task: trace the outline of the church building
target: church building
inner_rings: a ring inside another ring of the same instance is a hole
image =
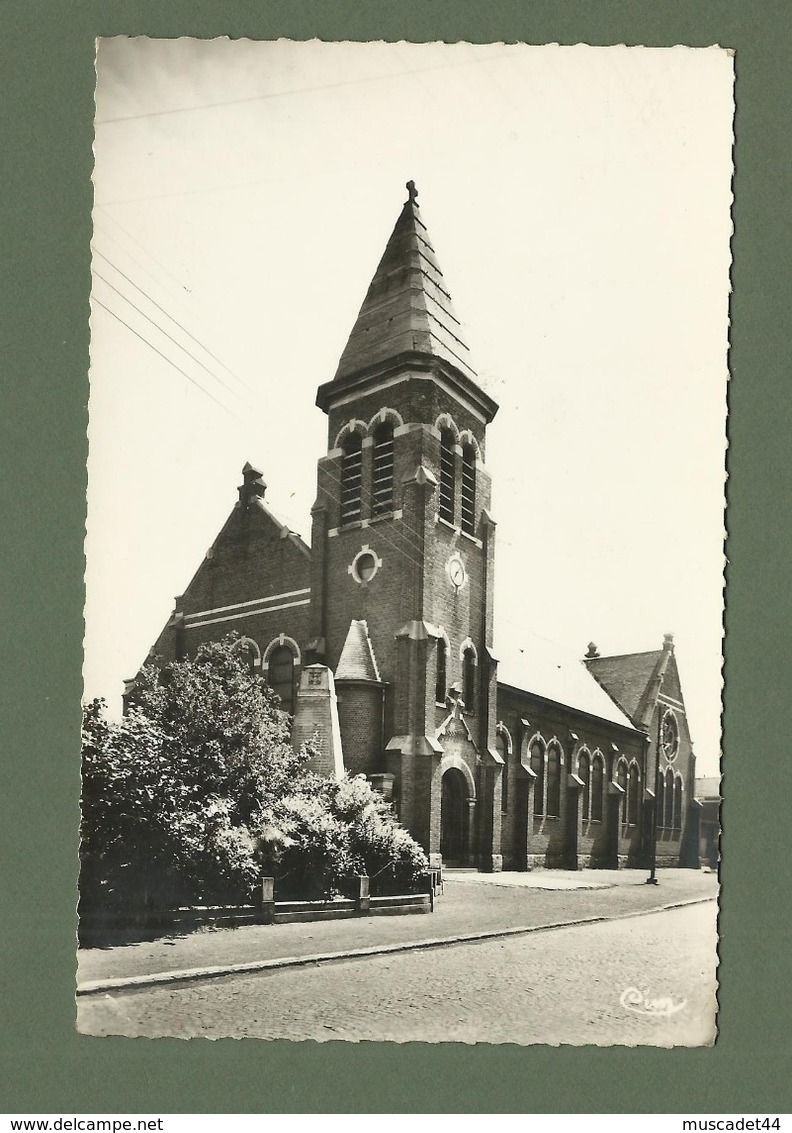
[[[317,739],[316,770],[329,775],[364,774],[391,803],[399,819],[437,864],[473,866],[483,870],[674,865],[699,866],[694,760],[671,634],[652,652],[603,658],[592,643],[583,659],[557,655],[546,642],[527,642],[514,656],[498,656],[493,636],[493,596],[496,541],[487,461],[487,428],[499,408],[478,381],[451,298],[419,209],[415,185],[408,182],[408,194],[332,379],[319,387],[315,403],[327,416],[327,452],[319,457],[310,547],[268,509],[262,472],[247,465],[230,515],[151,651],[165,662],[191,656],[199,644],[237,630],[246,641],[252,659],[293,717],[293,743]]]

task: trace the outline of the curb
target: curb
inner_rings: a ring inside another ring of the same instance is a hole
[[[457,944],[502,938],[550,930],[625,919],[716,901],[718,897],[705,897],[676,902],[614,916],[594,916],[527,926],[482,931],[401,943],[379,945],[343,951],[277,958],[239,963],[90,981],[77,986],[76,997],[82,997],[115,991],[131,991],[158,986],[166,986],[239,975],[255,974],[262,972],[424,949],[432,949]]]

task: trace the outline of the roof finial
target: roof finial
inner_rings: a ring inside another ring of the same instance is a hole
[[[417,198],[418,191],[413,180],[409,180],[406,184],[409,196],[409,202],[415,202]]]

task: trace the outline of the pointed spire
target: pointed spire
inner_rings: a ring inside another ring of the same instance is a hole
[[[368,367],[408,353],[417,353],[442,359],[453,366],[469,379],[477,381],[461,325],[453,309],[451,298],[426,228],[421,218],[415,182],[407,181],[408,195],[375,273],[338,366],[334,380],[339,381]]]

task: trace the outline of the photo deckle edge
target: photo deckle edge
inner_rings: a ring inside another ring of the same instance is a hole
[[[97,69],[78,1028],[89,1034],[693,1046],[715,1041],[725,442],[734,58],[722,49],[112,39],[99,42]]]

